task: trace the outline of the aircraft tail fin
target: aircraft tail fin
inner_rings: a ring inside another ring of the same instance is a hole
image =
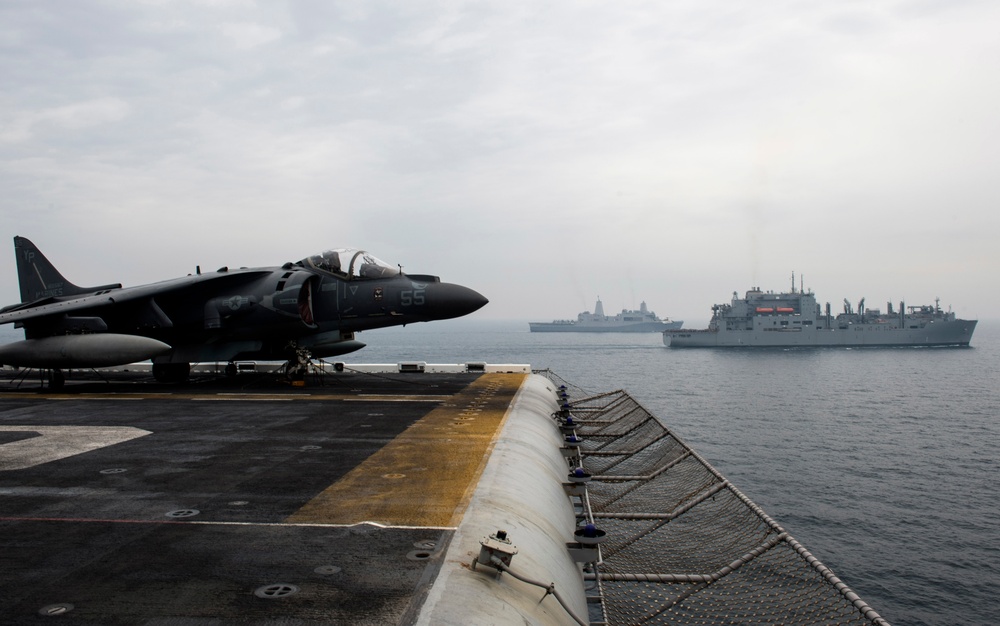
[[[31,241],[23,237],[15,236],[14,240],[17,270],[22,303],[34,302],[45,298],[86,294],[105,289],[121,288],[121,284],[114,284],[95,287],[80,287],[65,279],[62,275]]]

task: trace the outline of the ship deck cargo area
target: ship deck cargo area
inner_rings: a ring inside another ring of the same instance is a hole
[[[587,396],[550,372],[532,374],[527,366],[421,367],[352,368],[308,377],[304,386],[292,386],[275,374],[253,372],[230,376],[198,376],[185,386],[160,385],[141,372],[102,372],[100,377],[72,375],[59,391],[6,371],[0,382],[0,622],[74,624],[631,624],[722,623],[885,624],[881,617],[697,454],[623,391]]]

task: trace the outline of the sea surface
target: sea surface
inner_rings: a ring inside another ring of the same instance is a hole
[[[364,332],[356,338],[368,344],[364,350],[337,358],[348,363],[397,363],[401,361],[519,363],[550,371],[593,393],[623,389],[708,460],[893,625],[1000,624],[1000,386],[1000,321],[980,321],[970,348],[671,349],[664,346],[660,334],[529,333],[527,321],[483,321],[472,318]],[[1,327],[0,343],[20,339],[20,331]]]
[[[702,455],[893,625],[1000,624],[1000,322],[980,321],[970,348],[671,349],[663,346],[661,334],[529,333],[527,322],[486,322],[472,319],[372,331],[357,335],[369,347],[339,359],[352,363],[393,363],[414,360],[430,363],[527,363],[538,369],[549,369],[574,384],[594,393],[623,389]]]

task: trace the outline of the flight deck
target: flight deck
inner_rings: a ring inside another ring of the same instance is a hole
[[[433,557],[448,540],[467,494],[523,375],[415,375],[342,377],[334,384],[305,388],[260,386],[266,379],[219,379],[175,389],[146,382],[70,384],[58,395],[39,389],[6,390],[0,398],[0,501],[4,549],[0,553],[0,621],[17,624],[41,613],[62,613],[60,623],[136,624],[159,618],[242,620],[298,619],[352,623],[404,623],[439,562]]]
[[[308,377],[300,387],[274,374],[194,375],[187,385],[160,384],[140,370],[69,378],[58,392],[32,377],[5,371],[0,392],[0,622],[12,624],[627,624],[694,623],[726,614],[751,624],[756,616],[785,623],[886,624],[885,620],[701,458],[622,391],[585,397],[552,373],[531,373],[529,366],[476,364],[457,368],[345,368]]]

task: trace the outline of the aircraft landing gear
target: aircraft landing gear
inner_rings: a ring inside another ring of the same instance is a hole
[[[51,369],[48,373],[48,381],[50,389],[55,390],[59,390],[63,388],[65,383],[65,377],[63,373],[60,369]]]
[[[238,370],[237,366],[234,362],[230,361],[225,367],[224,372],[227,377],[234,377],[238,374]]]
[[[190,372],[190,363],[153,363],[152,368],[152,373],[155,380],[166,383],[182,383],[188,380]]]
[[[296,348],[295,353],[295,358],[288,361],[287,366],[288,377],[292,381],[293,385],[304,385],[305,378],[311,361],[311,355],[308,349],[302,348]]]

